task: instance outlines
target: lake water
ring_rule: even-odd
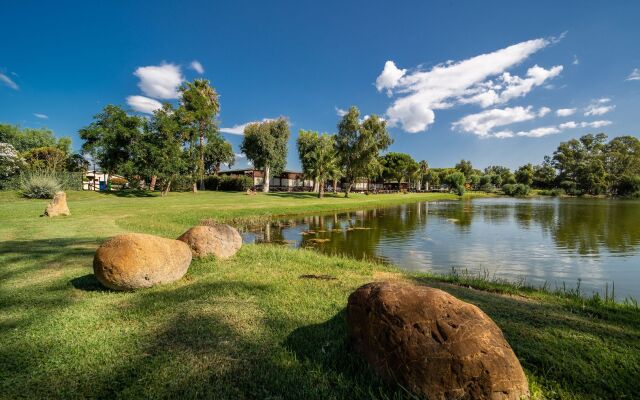
[[[474,273],[480,272],[515,281],[524,279],[529,283],[540,285],[546,282],[552,288],[563,286],[575,288],[579,279],[583,294],[590,294],[596,291],[603,293],[607,281],[610,289],[613,281],[617,300],[629,296],[640,299],[640,201],[588,199],[525,199],[495,198],[445,202],[422,202],[389,207],[276,220],[243,233],[246,242],[274,242],[297,247],[312,248],[327,254],[340,254],[358,258],[371,258],[391,263],[409,271],[451,272],[452,267]]]

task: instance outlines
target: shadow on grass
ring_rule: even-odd
[[[123,197],[127,198],[146,197],[158,197],[160,192],[154,191],[154,192],[142,190],[126,189],[124,190],[100,191],[96,192],[102,195],[109,196]]]
[[[502,295],[441,283],[428,278],[413,278],[419,283],[440,288],[463,300],[477,305],[497,323],[525,369],[534,374],[538,384],[549,393],[555,393],[555,397],[576,397],[589,399],[612,398],[633,398],[637,392],[637,377],[640,373],[640,311],[632,309],[581,306],[577,302],[561,298],[542,301],[515,296]]]
[[[83,276],[74,278],[68,282],[76,289],[89,292],[116,292],[112,290],[103,286],[97,279],[94,274],[88,274]]]
[[[270,197],[287,198],[295,198],[299,199],[312,198],[318,198],[318,194],[311,192],[271,192],[266,195]],[[324,198],[342,198],[345,196],[341,196],[331,193],[325,193]]]

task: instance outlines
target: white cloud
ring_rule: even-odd
[[[541,107],[538,113],[538,116],[541,117],[542,117],[550,113],[551,111],[551,109],[547,107]]]
[[[342,117],[348,113],[348,111],[337,107],[335,107],[336,113],[338,116]]]
[[[386,61],[382,73],[377,77],[376,82],[376,87],[378,91],[382,91],[383,89],[387,89],[387,93],[390,97],[392,94],[391,89],[395,88],[398,84],[399,80],[406,74],[406,69],[398,69],[393,61]]]
[[[41,119],[48,119],[49,117],[47,115],[39,113],[34,113],[33,115],[38,118]]]
[[[244,130],[246,126],[252,123],[259,122],[273,121],[275,119],[271,118],[264,118],[260,121],[250,121],[242,124],[238,124],[231,127],[224,127],[219,129],[220,132],[229,134],[240,135],[244,135]]]
[[[529,121],[547,114],[551,110],[546,107],[542,108],[536,113],[531,106],[526,107],[509,107],[502,109],[491,109],[474,114],[468,115],[453,123],[451,128],[461,131],[475,134],[481,137],[498,137],[500,138],[511,137],[512,132],[508,131],[494,132],[494,128],[510,125],[515,123]]]
[[[553,126],[550,126],[546,127],[541,127],[537,128],[527,131],[521,131],[516,134],[519,136],[536,137],[540,137],[552,134],[560,133],[562,131],[557,127]]]
[[[2,73],[0,73],[0,82],[1,82],[10,88],[15,90],[19,90],[19,86],[10,78],[6,75]]]
[[[192,69],[198,73],[199,74],[203,74],[204,72],[204,68],[200,62],[196,60],[195,60],[191,62],[190,67]]]
[[[602,98],[592,102],[585,110],[584,115],[587,116],[596,116],[603,115],[615,109],[615,105],[606,105],[610,102],[610,98]]]
[[[574,114],[577,110],[576,108],[563,108],[565,109],[560,109],[556,110],[556,115],[560,117],[566,117]]]
[[[246,155],[243,153],[236,153],[234,154],[236,158],[246,158]]]
[[[635,68],[627,78],[626,80],[629,81],[640,80],[640,68]]]
[[[575,55],[574,54],[572,64],[575,65],[579,65],[580,63],[580,62],[579,58]]]
[[[388,94],[398,96],[386,112],[391,126],[400,125],[405,131],[414,133],[426,130],[435,120],[434,110],[444,109],[452,107],[457,103],[477,103],[484,107],[509,101],[514,98],[524,96],[534,87],[559,74],[562,70],[562,66],[555,66],[548,70],[538,66],[530,67],[525,78],[510,75],[506,70],[520,63],[532,54],[552,43],[555,39],[536,39],[516,44],[490,53],[480,55],[462,61],[436,65],[428,71],[414,71],[407,73],[405,69],[400,69],[391,61],[386,61],[384,69],[376,81],[376,88],[380,91],[387,90]],[[498,76],[495,82],[487,79],[494,76]]]
[[[172,64],[163,64],[159,66],[151,66],[139,67],[133,74],[140,79],[138,86],[149,97],[160,99],[175,99],[179,98],[178,88],[184,79],[179,65]]]
[[[127,104],[133,109],[138,112],[144,113],[151,114],[156,110],[161,108],[162,104],[158,101],[144,96],[129,96],[126,100]]]

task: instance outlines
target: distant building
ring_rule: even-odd
[[[270,190],[277,191],[311,191],[313,188],[313,180],[304,179],[303,173],[295,171],[285,170],[280,175],[270,177]],[[223,171],[219,172],[219,175],[233,176],[246,176],[252,178],[254,189],[260,189],[264,182],[264,171],[248,168],[247,169],[243,169]]]
[[[107,181],[109,177],[109,174],[95,170],[90,170],[92,171],[87,171],[83,178],[83,190],[92,190],[94,191],[107,190]],[[124,179],[122,176],[113,174],[112,173],[111,178],[120,178]]]

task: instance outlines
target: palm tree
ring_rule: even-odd
[[[427,161],[426,160],[422,160],[418,163],[419,167],[419,173],[418,190],[421,190],[422,186],[422,182],[429,169],[429,165]]]
[[[192,82],[187,82],[179,89],[182,93],[182,102],[191,123],[196,125],[197,132],[199,136],[199,160],[197,170],[197,175],[200,181],[200,190],[204,190],[205,140],[207,133],[215,129],[215,125],[214,120],[220,109],[218,95],[215,89],[211,86],[209,81],[205,79],[196,79]],[[194,192],[196,188],[194,183]]]

